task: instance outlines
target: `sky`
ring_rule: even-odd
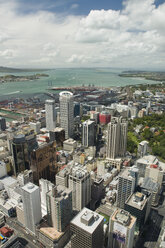
[[[165,70],[165,0],[73,0],[0,0],[0,66],[35,68],[55,68],[88,67],[102,67],[138,69],[146,69]]]

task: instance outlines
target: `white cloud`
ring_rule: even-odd
[[[36,11],[35,13],[25,14],[18,13],[19,5],[19,1],[15,0],[11,1],[5,1],[0,0],[0,65],[9,66],[7,65],[35,67],[47,67],[88,66],[102,66],[129,67],[140,68],[144,67],[159,68],[163,69],[165,62],[165,3],[156,7],[153,0],[128,0],[123,3],[123,9],[119,11],[111,10],[93,10],[86,16],[67,16],[61,15],[47,11]],[[70,8],[78,8],[77,4]]]

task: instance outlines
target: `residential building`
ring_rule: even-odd
[[[143,140],[145,141],[140,142],[138,146],[138,155],[140,158],[146,155],[147,155],[148,151],[148,143],[149,145],[148,141],[147,141]]]

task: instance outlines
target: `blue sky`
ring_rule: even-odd
[[[23,0],[0,0],[0,66],[33,67],[45,67],[49,68],[62,67],[113,67],[142,69],[145,68],[164,69],[165,61],[165,0],[128,0],[124,1],[118,0]]]

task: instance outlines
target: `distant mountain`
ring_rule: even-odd
[[[16,68],[4,67],[0,66],[0,72],[3,73],[12,73],[27,72],[37,72],[46,71],[50,69],[29,69],[23,68],[25,69]]]

